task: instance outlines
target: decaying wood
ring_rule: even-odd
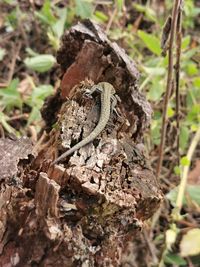
[[[135,233],[141,229],[145,220],[151,217],[159,206],[162,195],[152,170],[145,155],[145,149],[142,143],[143,131],[150,125],[151,109],[144,97],[137,90],[137,81],[139,76],[134,63],[118,45],[109,41],[101,29],[90,21],[86,21],[75,26],[64,35],[62,45],[58,53],[58,58],[63,74],[60,91],[47,100],[43,108],[43,117],[46,122],[48,132],[38,150],[38,155],[31,164],[24,166],[23,173],[20,177],[22,182],[20,187],[7,184],[2,187],[0,196],[3,207],[1,234],[1,249],[0,262],[7,263],[13,261],[20,266],[91,266],[121,266],[123,252],[126,248],[126,244],[134,238]],[[89,96],[85,93],[93,84],[103,81],[112,83],[120,99],[117,106],[117,111],[112,114],[109,123],[101,134],[91,143],[77,151],[58,165],[51,166],[52,160],[67,149],[88,135],[95,127],[99,118],[99,95]]]
[[[17,166],[20,160],[23,159],[28,159],[28,156],[32,154],[33,147],[32,146],[31,142],[28,138],[12,139],[7,139],[1,138],[0,141],[0,181],[6,179],[7,181],[13,179],[17,174],[18,170]]]

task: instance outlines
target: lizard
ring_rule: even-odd
[[[113,86],[109,83],[105,82],[101,82],[96,85],[92,86],[91,90],[89,94],[91,95],[93,92],[98,91],[101,93],[101,104],[100,117],[98,123],[92,132],[84,139],[65,152],[52,162],[52,165],[57,163],[61,160],[70,155],[77,150],[91,142],[103,131],[107,123],[108,123],[111,112],[111,109],[113,109],[117,102],[117,100],[115,96],[115,90]]]

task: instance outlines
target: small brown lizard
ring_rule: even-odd
[[[114,95],[115,95],[115,90],[113,86],[109,83],[105,82],[102,82],[98,84],[93,86],[90,93],[91,94],[95,91],[99,91],[101,94],[101,105],[100,118],[98,123],[94,130],[84,139],[65,152],[55,160],[51,163],[54,164],[58,163],[61,160],[70,155],[74,152],[87,144],[91,142],[102,132],[106,125],[109,119],[111,111],[114,107],[115,106],[117,101]]]

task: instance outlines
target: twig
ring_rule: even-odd
[[[176,202],[176,207],[179,209],[175,212],[180,212],[180,211],[182,207],[184,195],[185,190],[187,182],[188,175],[190,164],[186,166],[185,165],[183,169],[182,178],[179,187],[179,189]],[[188,159],[190,163],[192,158],[192,157],[198,143],[199,143],[200,139],[200,125],[194,137],[188,150],[187,156],[187,160]]]
[[[18,33],[15,31],[7,33],[6,33],[2,35],[1,33],[1,36],[0,41],[1,45],[7,42],[13,37],[17,37]]]
[[[198,223],[197,222],[195,223],[187,222],[189,221],[183,219],[179,221],[179,225],[180,224],[184,226],[186,226],[192,228],[198,228]]]
[[[116,7],[113,12],[111,16],[109,21],[108,22],[106,29],[106,33],[108,33],[110,29],[114,19],[117,13],[117,7]]]
[[[164,102],[164,106],[162,123],[161,136],[161,141],[159,149],[159,156],[157,168],[156,173],[157,179],[160,175],[161,167],[162,167],[163,157],[164,152],[163,152],[165,144],[166,131],[167,125],[167,111],[169,99],[171,93],[173,81],[173,47],[175,36],[175,35],[177,28],[177,20],[180,7],[181,0],[175,0],[174,3],[172,14],[172,20],[170,33],[169,42],[169,50],[168,57],[169,61],[168,66],[168,74],[167,79],[166,92]]]
[[[7,121],[10,121],[23,119],[27,120],[28,119],[30,115],[27,113],[23,113],[25,114],[21,114],[13,116],[7,119]]]
[[[32,126],[34,125],[29,125],[28,129],[31,135],[31,140],[34,142],[38,141],[37,140],[37,134],[36,127]]]
[[[176,117],[177,135],[177,164],[180,165],[180,159],[179,146],[180,124],[180,115],[179,117],[180,103],[179,87],[180,75],[180,61],[181,51],[182,33],[182,11],[181,9],[182,1],[181,1],[179,9],[179,11],[177,23],[177,30],[176,49],[176,56],[175,73],[175,77],[176,101]]]
[[[153,264],[157,265],[156,264],[158,263],[158,259],[156,255],[156,251],[155,246],[152,241],[147,232],[145,228],[143,231],[143,236],[146,242],[152,257]]]
[[[17,58],[19,54],[19,52],[21,48],[21,41],[16,48],[14,50],[14,56],[13,56],[11,64],[9,73],[7,83],[8,85],[7,86],[9,85],[13,77],[14,72]]]
[[[132,31],[133,33],[137,32],[137,31],[144,16],[144,15],[142,12],[137,18],[134,23],[132,27]]]

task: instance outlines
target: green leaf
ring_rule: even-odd
[[[33,122],[35,122],[41,119],[41,116],[40,109],[42,106],[46,97],[53,93],[53,87],[50,85],[41,85],[35,88],[34,89],[31,96],[30,96],[28,100],[26,100],[26,104],[33,108],[32,109],[32,110],[29,117],[28,122],[27,124],[29,125]]]
[[[200,77],[195,77],[193,80],[193,85],[196,87],[200,88]]]
[[[12,28],[8,30],[11,30],[16,29],[18,25],[19,21],[18,22],[20,10],[18,6],[17,8],[13,9],[10,13],[8,13],[6,17],[7,25],[8,25]]]
[[[156,109],[153,115],[153,120],[161,120],[162,116],[161,112],[157,110],[156,112]]]
[[[182,166],[189,166],[190,165],[190,161],[188,160],[187,156],[185,156],[181,158],[180,162]]]
[[[33,90],[32,97],[39,99],[44,100],[45,98],[53,93],[53,86],[51,85],[41,85],[37,87]]]
[[[200,206],[200,186],[196,185],[187,185],[186,190],[185,196],[189,196],[189,198]],[[166,196],[170,201],[173,206],[175,207],[176,203],[177,196],[178,190],[179,187],[176,187],[170,191]],[[183,202],[184,205],[188,205],[189,203],[186,197],[184,197]]]
[[[133,2],[133,7],[138,11],[142,13],[145,13],[146,11],[146,6],[134,3]]]
[[[148,91],[147,96],[148,100],[154,101],[158,101],[160,100],[162,95],[164,91],[164,87],[162,81],[158,78],[159,79],[154,78],[156,79],[152,79],[152,84],[149,89],[149,93]]]
[[[188,122],[195,123],[195,122],[198,123],[199,121],[200,109],[200,105],[198,104],[193,104],[193,106],[191,107],[187,107],[191,109],[189,111],[187,117],[188,118],[186,118]]]
[[[160,129],[161,125],[160,124],[160,120],[153,120],[151,124],[151,136],[153,144],[158,145],[160,144]]]
[[[187,189],[187,192],[189,195],[192,201],[196,202],[200,207],[200,186],[198,185],[188,185],[186,191]]]
[[[107,22],[109,18],[108,17],[107,15],[102,12],[97,10],[98,11],[95,11],[94,15],[96,20],[97,20],[101,22]]]
[[[169,118],[173,116],[175,112],[170,106],[167,108],[167,117]]]
[[[179,266],[183,266],[187,264],[187,262],[182,258],[178,255],[176,254],[168,253],[165,257],[164,262],[167,264],[171,264]]]
[[[189,36],[185,36],[182,40],[181,49],[184,50],[187,48],[188,48],[189,45],[191,40],[191,36],[187,35]]]
[[[198,72],[197,64],[193,63],[188,63],[187,66],[187,73],[189,76],[193,76],[199,73]]]
[[[0,49],[0,60],[1,62],[4,57],[6,53],[6,50],[1,48]]]
[[[150,20],[154,22],[157,22],[156,14],[154,10],[148,6],[138,4],[134,3],[133,2],[133,7],[138,11],[144,14],[145,14],[146,17]]]
[[[52,24],[47,31],[47,35],[49,39],[49,43],[52,45],[55,50],[58,50],[59,48],[60,43],[60,39],[64,32],[66,20],[67,18],[67,8],[57,8],[57,14],[59,17],[59,19],[55,22],[57,23]]]
[[[63,35],[64,31],[64,28],[67,16],[67,8],[62,8],[64,9],[59,9],[57,10],[59,14],[59,18],[56,23],[52,25],[52,29],[55,35],[59,38]]]
[[[138,35],[142,40],[145,44],[149,50],[158,56],[160,56],[161,52],[160,43],[159,39],[154,36],[151,34],[149,34],[143,31],[139,30],[138,33]]]
[[[53,93],[53,87],[50,85],[39,85],[41,86],[37,87],[33,90],[32,97],[32,98],[34,101],[35,103],[37,100],[41,100],[44,101],[46,97],[47,97]]]
[[[87,18],[91,18],[93,10],[93,7],[91,3],[85,0],[75,0],[76,6],[75,11],[77,16],[78,16],[83,19]]]
[[[29,47],[28,47],[25,49],[26,51],[29,55],[29,56],[34,57],[39,55],[40,54],[36,52]]]
[[[188,127],[183,125],[180,129],[180,135],[179,139],[180,137],[179,143],[180,141],[180,147],[182,151],[184,151],[188,144],[188,143],[190,132]]]
[[[51,4],[49,0],[45,0],[45,1],[42,8],[40,12],[35,11],[36,18],[37,16],[42,22],[46,24],[51,25],[54,23],[56,23],[56,19],[53,14],[51,7]]]
[[[179,166],[175,166],[174,169],[174,171],[176,175],[180,175],[181,171]]]
[[[117,8],[119,12],[121,12],[124,4],[124,0],[118,0],[116,1],[117,5]]]
[[[180,252],[182,257],[185,257],[192,256],[196,255],[200,253],[200,229],[196,228],[193,229],[188,231],[183,237],[180,243]]]
[[[165,242],[168,250],[171,250],[172,245],[175,243],[178,232],[178,229],[174,223],[172,226],[171,224],[171,228],[166,231],[165,236],[166,239]]]
[[[53,87],[50,85],[41,85],[35,88],[34,89],[30,97],[26,100],[26,104],[34,108],[34,107],[41,108],[44,102],[45,98],[53,93]]]
[[[187,65],[187,61],[193,57],[199,50],[199,47],[194,47],[196,48],[190,49],[187,51],[183,53],[182,57],[182,61],[186,63],[186,67]]]
[[[27,125],[29,125],[34,122],[36,122],[41,119],[41,115],[40,111],[38,107],[33,107],[33,108],[29,116],[28,120]]]
[[[198,129],[198,125],[194,124],[191,125],[191,130],[192,132],[196,132]]]
[[[50,70],[56,61],[55,57],[54,57],[51,55],[44,55],[43,54],[33,57],[29,57],[24,60],[24,64],[25,63],[27,67],[31,69],[43,73],[41,72],[45,72],[49,70]]]
[[[10,126],[7,122],[8,118],[4,113],[0,111],[0,123],[8,133],[11,133],[16,134],[16,132],[14,128]]]
[[[48,32],[47,30],[47,34],[49,41],[49,42],[57,52],[58,48],[59,50],[59,47],[60,41],[58,37],[56,36],[55,35],[52,30],[52,29],[49,28]]]
[[[17,91],[17,87],[19,83],[19,80],[17,79],[13,79],[8,87],[4,88],[3,87],[0,91],[0,100],[1,104],[7,108],[8,109],[12,109],[13,107],[17,107],[21,109],[22,105],[22,101],[20,93]]]

